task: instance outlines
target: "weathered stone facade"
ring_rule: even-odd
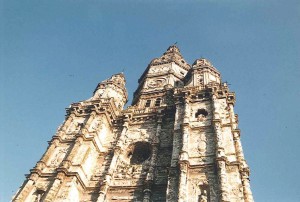
[[[46,152],[30,173],[12,201],[19,202],[51,202],[82,202],[86,201],[105,202],[127,202],[131,201],[156,202],[169,201],[167,202],[242,201],[249,202],[253,201],[249,183],[249,169],[244,158],[238,126],[238,117],[234,112],[235,94],[230,92],[226,83],[222,83],[220,74],[207,59],[198,59],[190,66],[183,58],[177,46],[171,46],[161,57],[152,60],[139,80],[139,85],[134,95],[132,106],[123,109],[127,99],[127,92],[125,88],[125,79],[122,73],[115,75],[99,84],[90,99],[72,104],[67,110],[67,115],[64,123],[60,126],[50,142]]]

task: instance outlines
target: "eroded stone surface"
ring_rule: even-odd
[[[55,201],[62,202],[83,202],[88,201],[103,202],[152,201],[159,202],[166,201],[170,202],[239,201],[253,202],[249,181],[249,169],[245,161],[241,144],[237,116],[233,111],[235,96],[221,80],[220,74],[207,59],[197,59],[192,66],[186,63],[177,46],[172,46],[160,57],[152,60],[139,80],[139,86],[134,94],[133,105],[123,109],[127,99],[127,92],[125,88],[125,79],[123,74],[117,74],[99,84],[90,99],[76,103],[71,104],[67,111],[66,119],[53,137],[46,152],[30,173],[13,200],[17,202]]]

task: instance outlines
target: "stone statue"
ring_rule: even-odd
[[[201,194],[199,198],[199,202],[207,202],[208,201],[207,198],[208,200],[207,194],[207,190],[204,189]]]

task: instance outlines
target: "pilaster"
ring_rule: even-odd
[[[65,177],[65,174],[63,172],[59,172],[56,177],[50,188],[46,194],[45,193],[44,201],[46,202],[50,202],[54,201],[57,194],[60,188]]]
[[[13,201],[16,202],[21,202],[25,201],[31,191],[35,188],[34,185],[39,176],[37,175],[39,174],[34,173],[32,174],[31,174],[26,183],[24,187],[22,188]]]
[[[124,122],[122,131],[118,142],[116,147],[114,149],[114,154],[107,173],[103,182],[100,188],[99,196],[98,197],[97,202],[104,202],[106,197],[107,191],[110,185],[111,180],[113,173],[116,168],[117,163],[121,152],[121,148],[117,145],[121,145],[124,143],[122,142],[128,129],[128,120],[127,118],[125,122]]]
[[[227,202],[225,201],[230,201],[228,198],[227,181],[226,176],[227,178],[226,169],[226,161],[227,159],[224,152],[224,146],[222,134],[222,126],[221,121],[218,110],[219,112],[216,95],[212,95],[212,99],[213,119],[213,125],[215,133],[216,152],[216,156],[217,172],[219,183],[219,197],[222,201]]]
[[[188,167],[188,163],[184,161],[179,163],[180,172],[179,181],[179,189],[178,198],[178,202],[186,202],[188,201],[187,188],[187,175]]]
[[[143,202],[151,202],[152,187],[154,179],[155,169],[156,164],[157,160],[158,149],[159,143],[159,138],[161,131],[162,116],[160,113],[158,116],[156,133],[154,139],[153,137],[154,141],[152,143],[152,155],[151,157],[149,170],[147,174],[144,191],[143,191],[144,193]]]
[[[184,100],[184,113],[183,122],[181,126],[182,128],[182,148],[180,153],[179,164],[180,171],[179,182],[179,186],[178,201],[180,202],[184,202],[188,201],[187,183],[187,179],[188,163],[189,165],[188,158],[189,160],[188,152],[189,132],[189,123],[190,113],[189,100],[187,96],[186,96]]]
[[[245,202],[254,202],[254,201],[250,187],[249,172],[249,170],[248,169],[244,169],[241,174],[242,176],[242,182],[243,190],[244,194]]]
[[[180,151],[181,141],[181,137],[180,137],[182,132],[181,129],[181,125],[183,121],[183,117],[184,105],[178,98],[175,104],[176,106],[175,120],[174,125],[173,142],[172,147],[173,145],[172,153],[171,166],[169,169],[168,176],[168,180],[166,201],[168,202],[172,202],[176,200],[177,200],[178,194],[178,177],[179,179],[178,172],[178,163]]]

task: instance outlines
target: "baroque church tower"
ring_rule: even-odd
[[[146,202],[194,202],[219,201],[230,202],[253,201],[249,180],[249,168],[245,160],[242,148],[238,126],[238,117],[234,112],[235,94],[229,90],[226,83],[222,83],[220,73],[208,60],[202,58],[189,65],[182,56],[177,46],[173,45],[160,57],[152,60],[138,81],[139,85],[134,94],[132,105],[123,110],[127,100],[127,95],[124,76],[121,72],[98,84],[91,98],[81,102],[73,103],[67,109],[66,119],[51,140],[45,153],[30,172],[20,189],[13,198],[13,202],[129,202],[133,201]]]

